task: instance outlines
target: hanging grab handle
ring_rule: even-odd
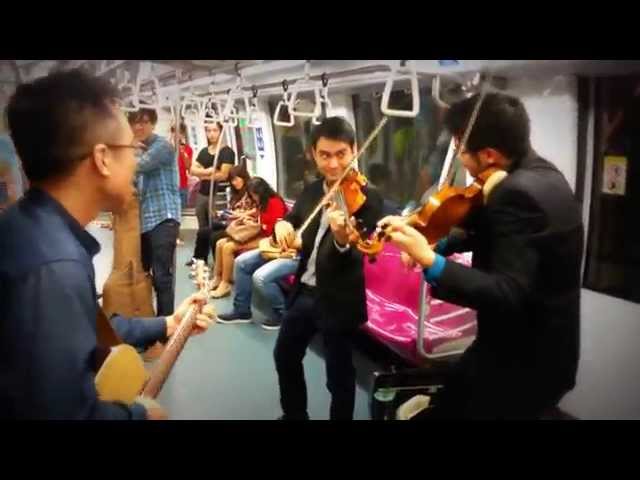
[[[290,103],[290,112],[292,116],[311,118],[318,117],[321,113],[321,101],[320,90],[317,85],[311,82],[302,81],[298,81],[292,88]],[[296,110],[297,96],[300,91],[310,87],[311,87],[314,95],[314,107],[312,111],[306,111]]]
[[[127,112],[131,112],[139,110],[139,104],[137,94],[136,86],[129,82],[130,78],[130,73],[126,70],[122,70],[123,76],[123,81],[119,84],[117,88],[121,93],[122,99],[120,103],[120,107],[122,111]]]
[[[219,100],[215,96],[211,96],[206,100],[204,108],[204,114],[203,121],[205,124],[209,124],[217,122],[222,119],[222,111],[223,109]]]
[[[257,98],[258,91],[256,87],[252,85],[252,96],[249,101],[249,105],[247,126],[251,128],[256,128],[260,127],[259,118],[259,114],[260,112],[258,107]]]
[[[149,62],[142,62],[139,67],[136,83],[138,103],[140,108],[160,109],[162,105],[160,101],[160,84],[156,75],[153,75],[153,65]],[[153,91],[148,95],[148,99],[141,95],[141,88],[143,81],[143,71],[146,78],[144,81],[151,81],[153,85]]]
[[[274,114],[273,123],[278,126],[290,127],[295,125],[295,118],[291,112],[291,108],[290,97],[288,91],[288,83],[286,79],[282,81],[283,91],[283,99],[279,102],[277,106]],[[282,107],[286,107],[287,112],[289,117],[289,121],[280,121],[280,114]]]
[[[333,109],[331,101],[328,95],[328,78],[325,72],[321,75],[322,89],[320,92],[320,110],[319,115],[312,119],[312,124],[317,125],[321,123],[321,122],[319,117],[323,116],[322,106],[324,105],[324,118],[331,116],[329,112]]]
[[[414,118],[418,115],[420,106],[419,89],[417,75],[415,68],[415,64],[411,61],[407,62],[410,66],[404,64],[405,61],[401,61],[400,66],[393,69],[385,85],[381,103],[381,112],[387,116],[407,118]],[[397,110],[389,108],[389,101],[394,81],[401,79],[409,79],[411,84],[412,108],[410,111],[404,110]]]
[[[432,81],[432,97],[435,103],[441,108],[445,109],[449,108],[449,105],[441,99],[440,90],[441,92],[441,87],[440,76],[435,76]]]
[[[198,124],[202,123],[203,117],[204,100],[196,97],[191,96],[183,100],[181,106],[181,116],[187,121]]]

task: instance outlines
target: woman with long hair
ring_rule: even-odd
[[[199,228],[198,230],[192,259],[187,262],[186,266],[190,266],[194,265],[196,260],[201,259],[207,262],[210,248],[215,245],[218,240],[226,235],[225,231],[230,221],[243,215],[252,214],[256,214],[256,208],[255,203],[247,191],[247,187],[250,177],[244,165],[237,165],[230,168],[228,176],[231,186],[230,211],[226,211],[220,212],[218,219],[213,221],[209,226]]]
[[[247,187],[249,195],[257,206],[257,220],[261,226],[258,235],[244,243],[240,243],[230,238],[222,238],[217,241],[215,249],[215,268],[211,296],[215,298],[220,298],[229,294],[231,290],[231,284],[235,255],[241,252],[256,248],[260,240],[271,235],[277,221],[282,219],[287,214],[287,207],[281,196],[261,177],[253,177],[248,183]]]

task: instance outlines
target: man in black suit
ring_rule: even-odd
[[[529,118],[521,100],[504,94],[488,93],[482,103],[466,144],[460,150],[460,160],[474,178],[492,166],[505,171],[507,175],[483,193],[483,204],[468,217],[463,227],[464,234],[452,234],[438,242],[434,252],[424,237],[397,217],[389,217],[378,222],[381,227],[387,226],[391,241],[407,253],[424,268],[424,275],[435,297],[477,310],[478,330],[477,338],[458,363],[444,389],[439,416],[450,418],[539,418],[544,411],[554,407],[575,384],[579,353],[580,275],[584,235],[580,209],[566,180],[559,170],[531,149]],[[453,105],[446,115],[445,124],[458,141],[462,137],[478,99],[477,95]],[[473,251],[473,264],[471,268],[444,259],[452,252]]]
[[[355,371],[352,360],[352,343],[355,332],[367,320],[362,262],[362,254],[348,245],[348,219],[340,207],[338,198],[331,205],[320,212],[302,235],[302,252],[294,286],[276,344],[274,354],[279,381],[283,419],[308,419],[306,388],[302,360],[313,337],[319,331],[323,334],[327,372],[327,385],[332,397],[330,412],[330,419],[352,419],[355,401]],[[280,247],[287,248],[296,242],[295,229],[299,228],[349,165],[356,153],[354,129],[342,117],[330,117],[315,127],[311,134],[312,152],[319,172],[323,178],[310,184],[304,189],[291,212],[281,221],[276,224],[274,235]],[[375,190],[363,187],[366,201],[353,215],[365,229],[372,231],[381,217],[383,200]]]

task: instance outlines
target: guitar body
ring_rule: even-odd
[[[142,390],[148,378],[148,376],[141,358],[132,346],[125,344],[120,344],[113,347],[100,368],[95,378],[95,384],[100,400],[114,402],[120,402],[129,405],[131,405]]]
[[[292,259],[296,257],[298,253],[296,249],[291,249],[284,251],[277,245],[274,246],[270,237],[267,237],[260,240],[258,247],[260,251],[262,257],[266,260],[272,260],[282,258],[288,259]]]

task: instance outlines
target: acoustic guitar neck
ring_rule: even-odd
[[[174,333],[171,337],[163,352],[159,358],[149,379],[142,391],[142,396],[153,398],[157,397],[170,373],[177,359],[182,351],[196,324],[199,307],[195,305],[191,305]],[[204,263],[199,260],[198,265],[196,279],[201,288],[199,292],[207,294],[208,290],[208,280],[204,280],[205,276],[204,269]]]

